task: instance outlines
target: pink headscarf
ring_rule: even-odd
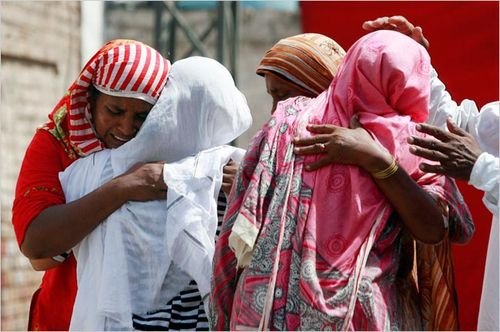
[[[302,158],[294,155],[292,141],[295,136],[309,136],[305,128],[306,123],[327,123],[347,127],[353,114],[357,114],[363,126],[395,157],[397,161],[415,180],[433,182],[433,177],[426,178],[418,168],[420,158],[409,153],[406,138],[410,135],[421,136],[415,129],[416,122],[425,121],[428,111],[430,60],[425,49],[406,36],[392,31],[377,31],[363,37],[352,46],[328,90],[313,99],[303,97],[293,98],[280,103],[272,118],[255,137],[245,157],[239,177],[229,200],[225,223],[216,247],[212,296],[214,329],[227,329],[225,322],[230,321],[230,329],[271,328],[269,324],[286,324],[287,329],[308,329],[306,322],[319,321],[315,329],[353,329],[351,320],[355,298],[352,287],[359,285],[364,265],[373,245],[378,239],[392,211],[391,206],[367,173],[358,167],[338,164],[328,166],[314,172],[305,172],[302,166],[318,158],[313,156]],[[235,255],[239,266],[246,267],[235,287]],[[289,309],[289,300],[305,304],[306,311]],[[387,317],[375,317],[379,329],[384,329]],[[297,282],[291,269],[297,264],[302,268]],[[344,293],[349,300],[332,304],[332,300]],[[388,304],[378,297],[381,313]],[[228,246],[236,252],[231,253]]]
[[[77,78],[70,87],[63,98],[59,102],[49,116],[49,121],[41,128],[49,131],[53,135],[62,143],[68,156],[73,159],[91,154],[104,148],[102,142],[96,137],[92,127],[89,103],[89,88],[92,84],[102,93],[120,97],[127,97],[140,99],[152,104],[156,102],[167,80],[167,76],[171,66],[170,62],[161,56],[159,52],[147,45],[133,40],[112,40],[105,44],[86,64]]]
[[[309,117],[310,122],[327,123],[348,127],[352,116],[357,114],[363,127],[395,157],[398,164],[416,179],[424,175],[417,169],[421,159],[409,153],[406,138],[411,135],[421,136],[415,129],[416,122],[424,122],[428,115],[430,60],[426,50],[407,37],[391,31],[380,31],[365,36],[356,42],[348,52],[340,69],[328,91],[314,100],[296,103]],[[343,238],[344,247],[339,249],[342,253],[332,258],[329,252],[324,252],[325,257],[329,257],[331,264],[343,264],[356,254],[373,225],[366,220],[375,220],[379,213],[385,209],[384,220],[388,217],[392,209],[370,176],[360,168],[337,164],[323,168],[315,172],[303,172],[303,181],[313,188],[312,209],[307,220],[318,221],[317,242],[318,251],[322,254],[328,247],[333,238]],[[298,136],[307,136],[309,133],[298,127]],[[336,225],[329,224],[327,232],[323,220],[332,220]],[[317,157],[307,157],[303,162],[307,164]],[[324,203],[324,197],[329,197],[328,203]]]

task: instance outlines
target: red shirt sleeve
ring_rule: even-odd
[[[44,130],[38,130],[35,134],[25,154],[18,178],[12,212],[12,221],[19,246],[23,242],[26,230],[34,218],[45,209],[51,206],[65,203],[65,198],[59,181],[58,174],[71,164],[72,160],[67,156],[61,144],[48,132]]]

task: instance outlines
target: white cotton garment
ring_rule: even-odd
[[[431,90],[429,104],[429,115],[426,121],[427,123],[441,128],[447,130],[446,120],[449,118],[458,126],[468,132],[472,133],[473,124],[469,123],[478,115],[479,111],[474,101],[466,99],[459,105],[452,99],[445,86],[441,80],[439,80],[438,75],[433,67],[431,70]]]
[[[217,226],[217,198],[222,182],[222,167],[231,159],[238,162],[242,162],[245,150],[227,146],[222,146],[203,151],[193,157],[185,158],[180,162],[164,165],[164,181],[169,184],[167,199],[167,212],[169,225],[165,240],[173,264],[178,267],[196,281],[202,298],[209,296],[212,267],[212,263],[215,247],[215,238]],[[208,302],[204,301],[205,307]]]
[[[482,107],[474,122],[474,135],[484,153],[481,154],[475,164],[471,173],[469,184],[484,192],[483,202],[488,209],[493,215],[489,237],[483,284],[478,321],[478,330],[485,331],[500,331],[500,325],[499,321],[500,311],[500,295],[499,293],[500,283],[499,267],[500,253],[499,200],[500,186],[499,135],[500,109],[500,103],[498,102],[489,103]]]
[[[500,106],[499,100],[484,105],[479,112],[475,102],[465,99],[459,106],[452,100],[443,83],[438,79],[436,71],[432,68],[431,77],[431,93],[428,123],[442,128],[447,129],[446,120],[449,116],[454,123],[472,135],[483,152],[475,163],[469,180],[469,184],[484,192],[483,203],[493,215],[487,252],[477,330],[482,331],[500,331],[500,296],[499,292],[500,284],[499,268],[500,252],[499,201],[500,168],[499,164],[500,120],[499,110]],[[478,222],[486,222],[482,220]]]
[[[193,57],[176,62],[172,67],[166,87],[135,138],[116,149],[104,150],[76,161],[59,176],[68,202],[79,198],[113,178],[122,174],[138,162],[165,161],[164,178],[168,186],[167,200],[144,202],[128,202],[112,214],[74,248],[77,265],[78,289],[70,326],[70,330],[132,330],[132,313],[142,314],[162,307],[192,280],[196,281],[203,297],[209,292],[215,232],[217,224],[216,198],[222,184],[222,168],[230,159],[240,161],[245,151],[226,145],[251,126],[251,115],[244,97],[235,86],[229,72],[215,60],[201,57]]]
[[[500,299],[499,289],[500,285],[499,267],[500,253],[500,238],[499,215],[498,199],[499,195],[500,171],[500,165],[499,158],[485,152],[478,159],[475,164],[468,183],[485,192],[483,199],[484,204],[493,214],[488,245],[484,276],[478,321],[478,330],[499,331],[500,329],[499,321]]]
[[[497,102],[492,102],[485,105],[481,108],[480,112],[469,121],[470,133],[474,136],[475,140],[479,143],[481,150],[497,157],[499,156],[499,143],[500,139],[499,134],[500,122],[499,124],[500,115],[499,117],[500,102],[496,101]]]
[[[499,150],[499,121],[498,112],[500,105],[499,101],[492,102],[485,105],[479,110],[475,102],[465,98],[459,105],[452,99],[445,86],[439,79],[436,71],[432,68],[431,73],[431,94],[429,104],[429,116],[426,122],[432,125],[448,130],[446,121],[449,117],[457,126],[471,134],[478,143],[483,151],[498,156]]]

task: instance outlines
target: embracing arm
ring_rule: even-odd
[[[35,137],[27,151],[19,177],[13,211],[13,222],[21,249],[24,255],[31,259],[40,259],[53,257],[69,250],[93,230],[96,226],[128,200],[143,201],[166,198],[166,186],[163,182],[162,177],[163,163],[153,163],[136,166],[125,174],[108,182],[82,198],[66,204],[58,178],[58,173],[64,169],[63,162],[61,162],[59,143],[47,133],[39,133]]]
[[[372,175],[391,166],[393,158],[390,154],[371,138],[369,134],[356,123],[353,129],[339,127],[332,125],[309,125],[308,130],[315,136],[295,140],[295,154],[303,155],[323,153],[324,157],[305,167],[309,170],[314,170],[333,163],[349,164],[359,166]],[[379,188],[384,194],[403,221],[405,225],[415,238],[422,242],[429,243],[436,243],[442,240],[445,234],[445,228],[442,211],[432,196],[424,190],[403,170],[400,166],[395,173],[388,177],[381,179],[374,177],[373,178]]]
[[[163,163],[152,163],[142,165],[133,169],[127,173],[108,182],[82,198],[69,203],[52,206],[45,209],[32,221],[26,232],[20,249],[28,258],[45,258],[57,255],[70,249],[76,245],[98,225],[127,201],[144,201],[166,199],[166,186],[163,182],[162,177]]]

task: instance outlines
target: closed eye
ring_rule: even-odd
[[[122,110],[113,108],[106,106],[106,110],[113,115],[119,115],[123,113],[123,111]]]
[[[149,113],[150,112],[140,112],[142,113],[137,113],[136,116],[136,118],[142,121],[145,121]]]

